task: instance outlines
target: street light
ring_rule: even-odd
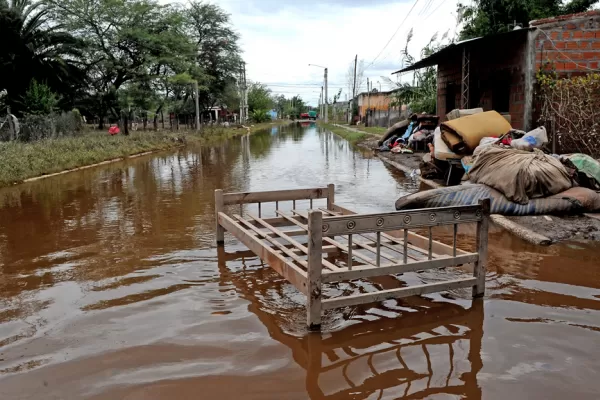
[[[377,82],[379,85],[379,91],[381,94],[381,85],[380,81],[377,81]]]
[[[327,97],[328,99],[328,86],[327,82],[328,74],[328,69],[329,68],[318,65],[312,64],[307,64],[310,66],[316,67],[325,69],[324,70],[324,81],[325,91],[324,100],[325,116],[324,121],[328,123],[328,108],[327,106],[328,102]]]

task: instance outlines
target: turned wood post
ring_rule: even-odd
[[[329,211],[333,211],[333,206],[335,199],[335,185],[333,184],[328,184],[327,206],[327,208]]]
[[[309,330],[320,330],[321,320],[321,292],[322,286],[321,282],[322,268],[322,212],[311,210],[308,215],[308,260],[307,271],[308,283],[307,306],[307,323]]]
[[[482,297],[485,292],[485,283],[488,247],[488,234],[489,226],[490,204],[490,199],[483,199],[478,202],[481,207],[482,216],[482,220],[477,223],[477,230],[476,243],[478,255],[478,260],[475,264],[473,274],[477,280],[472,293],[473,297]]]
[[[215,192],[215,211],[216,233],[216,241],[217,245],[224,245],[224,228],[220,225],[219,220],[219,212],[223,212],[224,208],[223,193],[222,189],[216,189]]]

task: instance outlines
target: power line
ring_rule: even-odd
[[[442,2],[430,13],[427,16],[423,21],[425,21],[434,14],[435,14],[436,11],[444,4],[444,0],[442,0]]]
[[[432,4],[434,0],[427,0],[427,1],[421,10],[418,15],[420,16],[425,15],[426,12],[428,11]]]
[[[399,31],[400,29],[419,1],[420,0],[415,0],[412,7],[411,8],[394,33],[379,53],[364,70],[366,71],[369,67],[371,67],[391,42]]]

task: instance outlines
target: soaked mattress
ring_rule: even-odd
[[[548,214],[561,215],[600,211],[600,194],[586,188],[576,187],[546,198],[530,199],[527,204],[520,204],[509,201],[499,191],[482,184],[467,184],[464,185],[434,189],[404,196],[398,199],[395,205],[397,210],[403,210],[478,204],[481,199],[489,198],[491,202],[491,213],[509,216],[541,215]]]

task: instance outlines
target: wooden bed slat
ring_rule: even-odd
[[[279,237],[287,241],[303,252],[308,255],[308,249],[307,247],[288,236],[283,232],[265,222],[261,219],[249,213],[248,216],[261,225],[274,233]],[[329,269],[334,270],[339,270],[340,268],[336,266],[327,260],[323,260],[323,265]],[[307,230],[304,231],[307,232]]]
[[[264,244],[247,230],[240,226],[231,218],[222,212],[220,212],[217,217],[220,225],[233,234],[262,260],[267,263],[277,272],[284,277],[302,293],[307,294],[307,288],[306,284],[307,274],[298,267],[290,263],[282,256],[269,247],[264,246]]]

